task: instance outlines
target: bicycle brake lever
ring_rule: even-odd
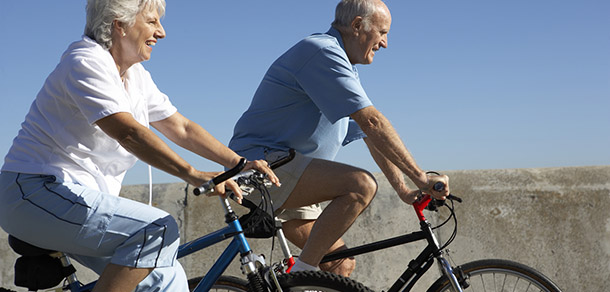
[[[427,206],[426,207],[427,210],[432,211],[438,211],[438,207],[445,205],[445,201],[443,200],[439,200],[432,198],[431,199]]]
[[[457,201],[459,203],[463,202],[461,198],[451,194],[447,196],[447,197],[446,200],[445,200],[440,200],[432,198],[428,205],[427,205],[426,209],[432,211],[437,211],[438,209],[438,207],[440,207],[446,204],[446,201],[447,200]]]
[[[451,194],[448,194],[450,195],[446,198],[453,201],[457,201],[458,203],[462,203],[463,200],[461,198]]]

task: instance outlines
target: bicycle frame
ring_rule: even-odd
[[[421,231],[414,232],[400,236],[338,251],[327,255],[322,259],[322,263],[363,254],[417,241],[423,240],[427,240],[428,244],[420,254],[408,264],[406,269],[387,292],[410,291],[415,284],[423,274],[425,274],[432,265],[436,258],[443,272],[451,281],[454,291],[461,292],[462,290],[450,264],[442,255],[442,251],[430,224],[423,215],[423,211],[432,199],[427,195],[413,204],[417,216],[420,222]]]
[[[253,256],[252,251],[243,233],[241,225],[232,210],[227,199],[221,198],[225,211],[225,219],[227,226],[221,229],[184,244],[179,247],[177,258],[181,258],[188,255],[230,238],[233,238],[231,242],[226,248],[195,289],[193,292],[208,291],[220,276],[226,269],[238,253],[242,256],[242,263],[246,265],[246,273],[256,271],[254,260],[244,260],[243,259],[248,257]],[[256,258],[255,260],[262,261],[260,258]]]

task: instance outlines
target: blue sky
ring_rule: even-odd
[[[422,169],[447,170],[610,165],[610,0],[526,0],[503,1],[463,0],[457,1],[387,0],[393,19],[388,48],[378,52],[372,65],[359,66],[362,83],[375,105],[389,118]],[[184,115],[199,123],[225,144],[229,142],[234,123],[246,108],[254,91],[271,62],[300,39],[312,33],[327,31],[333,18],[336,1],[324,0],[292,1],[169,1],[163,23],[168,36],[154,48],[151,60],[144,64],[161,90],[165,92]],[[0,11],[0,93],[4,105],[0,109],[0,153],[6,154],[33,99],[69,43],[81,37],[85,20],[85,0],[37,1],[3,1]],[[362,141],[349,145],[339,153],[337,160],[378,172]],[[148,183],[147,167],[139,162],[126,176],[124,184]],[[220,166],[171,146],[181,155],[201,170],[221,170]],[[159,171],[153,171],[154,183],[176,182],[180,181]]]

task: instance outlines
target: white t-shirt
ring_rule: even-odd
[[[60,181],[75,182],[88,187],[115,195],[119,194],[121,183],[126,171],[136,163],[137,158],[126,150],[115,140],[104,133],[95,123],[100,119],[119,112],[130,112],[139,123],[148,127],[150,122],[162,120],[171,116],[177,111],[166,95],[159,91],[148,72],[139,63],[130,67],[126,73],[124,84],[120,77],[115,63],[110,53],[94,41],[85,36],[82,40],[72,43],[64,53],[58,65],[48,77],[33,103],[11,148],[6,156],[2,171],[54,175]]]

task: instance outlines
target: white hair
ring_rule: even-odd
[[[160,16],[164,16],[166,3],[165,0],[88,0],[86,8],[86,24],[84,34],[98,43],[108,50],[112,45],[112,41],[111,36],[114,20],[124,23],[129,27],[134,25],[137,14],[147,7],[158,10]]]
[[[335,12],[335,20],[331,23],[332,27],[338,30],[342,30],[348,28],[356,16],[361,16],[363,20],[362,24],[365,30],[370,30],[370,19],[379,9],[378,0],[342,0],[337,4]]]

